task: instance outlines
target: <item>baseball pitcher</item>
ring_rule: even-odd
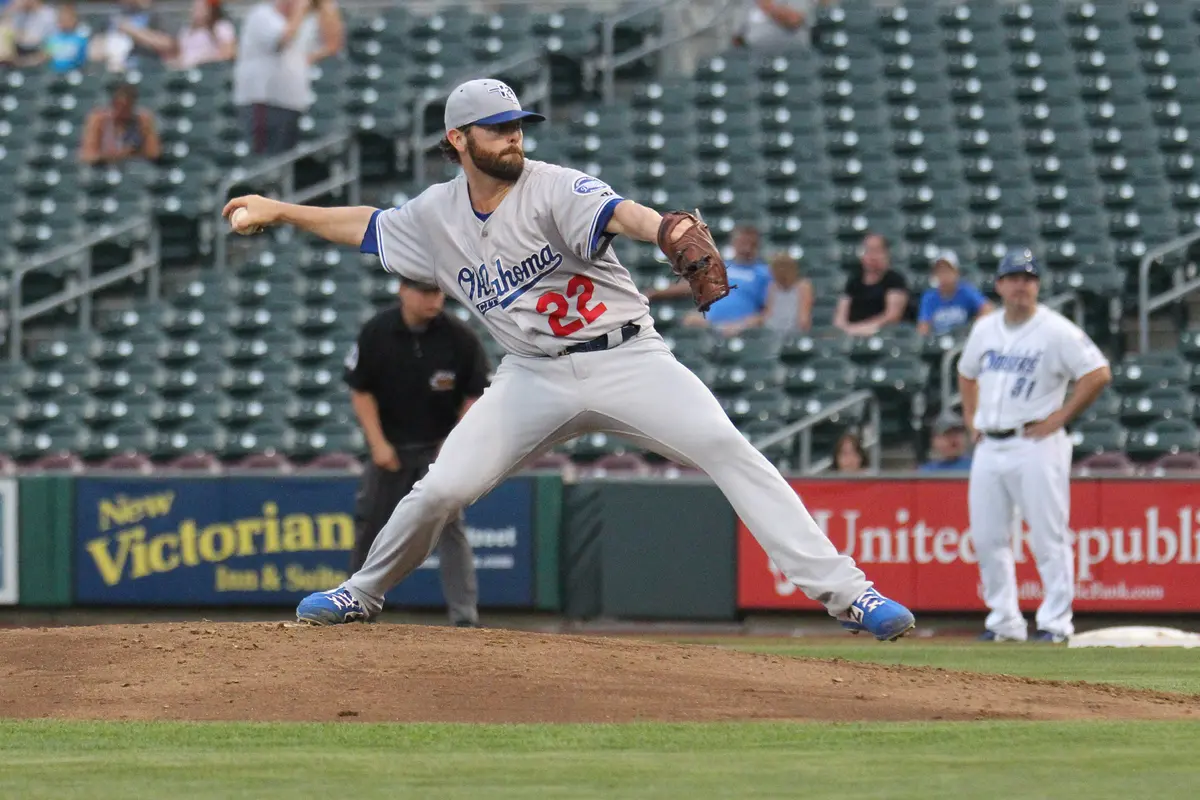
[[[306,597],[297,608],[298,619],[320,625],[362,620],[381,612],[384,594],[427,559],[445,522],[550,447],[590,431],[607,431],[710,474],[782,573],[850,630],[892,641],[914,627],[911,611],[879,594],[851,558],[838,552],[773,465],[738,432],[702,381],[676,360],[656,330],[646,301],[608,245],[616,235],[659,244],[677,274],[689,281],[697,307],[702,311],[729,292],[724,264],[706,226],[695,216],[680,212],[660,213],[621,196],[601,180],[574,170],[524,158],[522,123],[543,118],[522,108],[512,89],[500,81],[482,78],[459,85],[446,100],[444,153],[462,167],[456,179],[432,186],[399,208],[323,208],[292,205],[257,196],[235,198],[223,210],[237,232],[250,233],[270,225],[287,224],[378,256],[386,269],[412,280],[436,284],[472,311],[507,351],[489,387],[449,435],[426,477],[398,505],[359,570],[338,588]]]
[[[1019,608],[1012,541],[1014,513],[1018,510],[1030,529],[1030,543],[1045,594],[1036,615],[1036,640],[1062,643],[1073,633],[1074,564],[1068,530],[1072,446],[1064,427],[1085,410],[1112,379],[1107,359],[1082,330],[1057,312],[1038,303],[1040,269],[1030,249],[1009,250],[998,267],[995,286],[1003,301],[1003,311],[986,315],[973,325],[958,366],[964,418],[977,445],[969,474],[969,517],[988,613],[982,639],[989,641],[1026,641],[1028,630]],[[1067,399],[1067,386],[1075,380],[1075,389]]]

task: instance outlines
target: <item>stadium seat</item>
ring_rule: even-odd
[[[770,358],[715,366],[713,373],[706,383],[718,394],[743,394],[747,392],[759,392],[777,389],[783,385],[784,371],[782,364],[777,360]]]
[[[792,400],[784,391],[776,389],[767,391],[749,392],[727,396],[722,401],[722,406],[728,416],[740,429],[750,422],[776,422],[788,420],[791,416]]]
[[[1167,454],[1159,458],[1146,467],[1146,473],[1158,477],[1172,475],[1200,473],[1200,453],[1186,452]]]
[[[769,329],[760,328],[748,330],[734,336],[717,339],[709,355],[715,362],[724,364],[749,363],[778,360],[782,339],[777,332]]]
[[[131,452],[123,452],[109,457],[98,465],[101,470],[120,472],[132,472],[145,475],[154,474],[155,466],[149,458],[141,453]]]
[[[1073,469],[1075,475],[1082,477],[1101,475],[1131,476],[1137,473],[1137,466],[1122,453],[1118,452],[1101,452],[1083,458],[1076,462]]]
[[[837,356],[828,356],[813,359],[799,366],[788,368],[785,377],[785,387],[790,394],[807,394],[830,389],[846,392],[854,386],[857,376],[857,370],[853,363],[845,358]]]
[[[1095,420],[1078,422],[1072,428],[1070,434],[1075,460],[1098,454],[1124,451],[1129,438],[1128,430],[1114,419],[1097,419]]]
[[[1163,352],[1127,356],[1113,368],[1113,388],[1122,393],[1126,393],[1137,390],[1185,385],[1188,381],[1190,373],[1189,364],[1176,352]]]
[[[1148,389],[1139,393],[1126,395],[1122,401],[1120,416],[1122,423],[1131,427],[1137,427],[1159,419],[1191,419],[1196,415],[1197,400],[1187,389],[1176,386]]]
[[[588,464],[579,474],[592,478],[615,477],[646,477],[654,473],[649,463],[639,454],[631,452],[611,453],[600,457]]]
[[[1182,419],[1157,420],[1142,429],[1131,432],[1126,448],[1128,454],[1133,460],[1144,463],[1168,455],[1200,452],[1200,431],[1192,421]]]

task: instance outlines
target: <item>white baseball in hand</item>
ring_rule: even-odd
[[[236,233],[243,235],[248,235],[260,232],[262,230],[261,226],[250,226],[248,223],[249,211],[245,208],[236,208],[230,216],[230,222],[233,229]]]

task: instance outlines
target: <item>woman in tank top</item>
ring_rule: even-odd
[[[80,159],[84,164],[114,163],[133,158],[156,160],[162,151],[153,117],[148,111],[137,107],[137,91],[134,86],[122,83],[113,88],[111,105],[96,108],[88,115],[81,144]]]
[[[768,261],[773,281],[769,288],[765,313],[764,326],[781,332],[808,331],[812,324],[813,291],[811,282],[800,275],[799,267],[795,259],[785,253],[778,253]]]

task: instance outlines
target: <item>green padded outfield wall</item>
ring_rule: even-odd
[[[562,552],[565,614],[578,618],[603,617],[633,619],[728,620],[736,619],[736,516],[720,492],[712,483],[687,481],[646,482],[613,480],[588,482],[566,487],[564,494]]]
[[[564,486],[559,547],[563,613],[567,618],[586,619],[601,616],[600,547],[604,527],[603,512],[603,484],[589,483]]]
[[[66,607],[72,603],[72,555],[74,515],[74,477],[65,475],[19,477],[19,604],[24,607]]]
[[[540,611],[555,612],[561,611],[560,562],[559,540],[563,513],[563,482],[561,474],[537,475],[535,483],[534,538],[534,593],[536,609]]]

